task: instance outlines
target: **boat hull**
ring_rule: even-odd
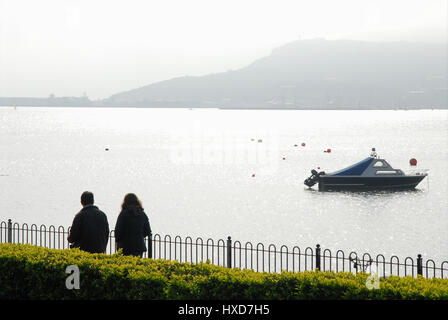
[[[416,175],[388,177],[373,177],[351,176],[341,176],[321,175],[318,181],[319,191],[342,190],[358,191],[375,190],[407,190],[414,189],[427,175]]]

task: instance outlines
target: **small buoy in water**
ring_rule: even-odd
[[[109,151],[109,148],[105,148],[105,151]]]
[[[281,159],[286,160],[286,158],[284,157]]]
[[[304,147],[305,145],[305,143],[302,143],[301,146]]]
[[[412,166],[416,166],[417,164],[417,160],[415,158],[411,158],[410,161],[410,165]]]
[[[258,142],[261,143],[262,141],[262,139],[258,139]]]
[[[297,147],[297,144],[295,144],[294,147]]]
[[[317,167],[317,169],[320,169],[320,167]]]
[[[255,177],[255,174],[252,174],[252,177]]]
[[[327,152],[325,153],[331,153],[331,149],[329,147],[328,149],[323,152]]]

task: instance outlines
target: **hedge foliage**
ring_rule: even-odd
[[[77,249],[67,250],[59,250],[19,244],[0,244],[0,299],[170,299],[211,299],[215,300],[228,299],[264,300],[317,299],[448,299],[448,279],[430,279],[406,277],[392,277],[380,280],[380,289],[368,289],[366,285],[368,274],[359,274],[311,271],[295,273],[289,272],[277,273],[260,273],[249,270],[230,269],[205,263],[193,264],[162,260],[142,259],[120,255],[90,254]],[[80,271],[80,289],[67,290],[65,281],[69,275],[65,272],[68,265],[77,265]]]

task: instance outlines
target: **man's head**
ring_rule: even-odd
[[[82,193],[81,198],[81,204],[84,206],[89,205],[93,205],[94,203],[94,196],[92,192],[86,191]]]

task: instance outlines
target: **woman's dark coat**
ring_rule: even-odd
[[[151,233],[151,230],[148,218],[142,208],[136,207],[123,209],[119,214],[115,228],[115,236],[118,248],[123,248],[123,254],[127,255],[131,254],[136,255],[140,255],[147,250],[144,239],[146,237]]]

